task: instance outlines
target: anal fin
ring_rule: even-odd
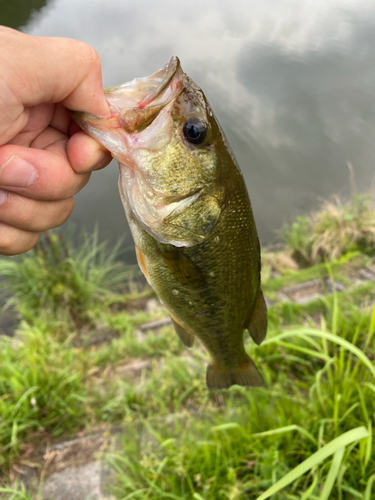
[[[171,314],[170,314],[175,330],[178,336],[182,342],[186,347],[190,348],[194,345],[195,336],[190,332],[178,321],[176,317]]]
[[[207,387],[210,389],[226,389],[236,384],[242,386],[260,386],[264,385],[264,380],[262,376],[259,372],[251,358],[247,356],[248,359],[242,364],[234,368],[221,367],[210,364],[207,369],[206,379]]]
[[[263,294],[261,289],[259,288],[256,302],[250,323],[247,328],[251,337],[257,345],[260,345],[264,339],[266,335],[267,329],[267,308]]]

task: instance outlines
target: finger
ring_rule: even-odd
[[[0,254],[5,255],[14,255],[26,252],[32,248],[37,242],[39,238],[39,233],[25,231],[2,223],[0,221]]]
[[[78,173],[88,172],[101,169],[108,165],[112,159],[111,154],[92,138],[82,131],[81,131],[74,134],[69,140],[67,144],[67,154],[69,162],[74,170]]]
[[[60,133],[64,136],[71,135],[70,132],[71,124],[74,123],[67,111],[61,104],[51,104],[46,103],[25,109],[25,116],[27,116],[27,122],[20,131],[14,131],[15,134],[6,144],[15,144],[23,146],[31,146],[33,142],[47,127]],[[0,145],[5,143],[3,136],[0,140]],[[34,144],[33,147],[41,147]]]
[[[50,126],[59,131],[67,135],[68,135],[71,124],[73,121],[71,117],[67,111],[65,107],[60,104],[56,104],[51,122],[50,121]]]
[[[24,106],[33,106],[43,102],[61,102],[70,109],[85,111],[103,115],[109,113],[102,86],[101,65],[99,56],[93,47],[81,41],[66,38],[40,37],[25,34],[5,27],[0,27],[0,45],[2,49],[2,58],[10,68],[4,76]]]
[[[57,105],[45,103],[26,109],[25,114],[28,118],[27,123],[23,126],[22,130],[17,132],[6,144],[13,144],[30,147],[31,144],[48,126],[53,118],[54,110]],[[4,143],[3,138],[1,138],[0,143]]]
[[[48,146],[46,150],[27,148],[15,145],[5,145],[0,148],[0,187],[9,191],[14,192],[33,199],[49,201],[67,199],[74,195],[86,185],[90,177],[90,173],[77,174],[71,167],[67,158],[65,147],[66,141],[59,141]]]
[[[4,223],[10,226],[27,231],[38,232],[47,230],[62,225],[70,215],[74,207],[74,200],[72,197],[66,200],[54,201],[38,201],[10,192],[0,189],[0,222]]]

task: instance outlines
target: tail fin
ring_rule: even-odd
[[[260,386],[264,385],[264,380],[262,376],[259,372],[251,358],[247,356],[248,359],[242,364],[234,368],[220,367],[210,364],[207,369],[206,379],[207,387],[210,389],[226,389],[236,384],[242,386]]]

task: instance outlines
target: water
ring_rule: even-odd
[[[167,62],[173,53],[178,55],[184,69],[204,90],[226,133],[244,173],[254,210],[261,242],[266,243],[273,239],[275,230],[295,216],[318,206],[322,199],[337,193],[345,197],[349,195],[349,177],[347,162],[351,162],[354,168],[358,190],[368,192],[374,175],[375,120],[375,1],[319,0],[267,0],[259,3],[253,0],[189,2],[139,0],[135,2],[115,0],[68,0],[42,1],[0,0],[0,20],[27,33],[46,36],[63,36],[81,39],[93,45],[102,58],[104,85],[113,85],[150,74]],[[132,243],[117,189],[118,166],[113,162],[108,168],[93,174],[89,185],[76,196],[76,207],[71,218],[78,226],[90,230],[98,223],[102,237],[114,242],[126,233],[126,246]]]

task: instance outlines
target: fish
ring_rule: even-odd
[[[119,191],[134,242],[138,264],[147,280],[169,313],[177,334],[185,346],[191,349],[197,336],[211,358],[206,373],[206,383],[209,389],[226,389],[236,384],[242,386],[261,386],[265,381],[244,348],[244,337],[246,330],[258,346],[267,334],[267,308],[261,288],[260,245],[250,200],[243,176],[229,144],[202,90],[183,72],[179,59],[174,55],[165,66],[149,76],[104,89],[110,112],[107,116],[98,116],[84,112],[71,111],[71,115],[81,128],[105,147],[119,163]]]

